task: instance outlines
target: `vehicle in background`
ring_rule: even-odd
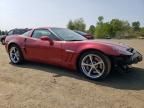
[[[106,39],[111,39],[111,37],[110,36],[106,36]]]
[[[14,29],[10,30],[7,34],[0,37],[0,41],[4,46],[5,42],[5,38],[8,36],[15,35],[20,35],[32,29],[24,28],[26,29]]]
[[[80,31],[76,30],[73,31],[83,36],[88,39],[94,39],[94,36],[90,34]]]
[[[144,39],[144,37],[142,36],[140,37],[137,38],[139,39]]]

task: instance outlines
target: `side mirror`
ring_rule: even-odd
[[[51,39],[47,36],[43,36],[39,38],[44,41],[49,41],[51,46],[52,45],[54,44],[54,43],[52,39]]]

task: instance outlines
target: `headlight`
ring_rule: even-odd
[[[118,52],[119,53],[123,55],[130,55],[128,56],[133,55],[132,53],[128,51],[124,48],[113,47],[113,50]]]

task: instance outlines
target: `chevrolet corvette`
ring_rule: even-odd
[[[45,27],[43,28],[39,28],[33,29],[23,34],[18,36],[14,35],[12,36],[6,37],[5,42],[6,51],[7,51],[10,59],[13,64],[20,64],[24,62],[25,60],[55,65],[78,71],[88,78],[93,80],[102,79],[106,77],[111,71],[114,68],[122,68],[124,69],[130,65],[137,63],[141,61],[142,61],[142,55],[137,51],[135,49],[123,44],[114,43],[109,41],[99,40],[88,40],[84,37],[76,33],[75,32],[65,28]]]

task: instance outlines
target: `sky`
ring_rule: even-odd
[[[104,16],[104,21],[109,21],[114,18],[118,18],[122,20],[128,20],[130,23],[134,21],[140,21],[142,27],[143,25],[144,27],[144,0],[0,0],[0,29],[5,30],[9,30],[15,28],[24,28],[45,27],[49,26],[60,27],[66,27],[67,24],[69,20],[73,20],[79,18],[84,18],[86,25],[87,23],[87,28],[91,25],[96,25],[97,20],[98,16]]]

